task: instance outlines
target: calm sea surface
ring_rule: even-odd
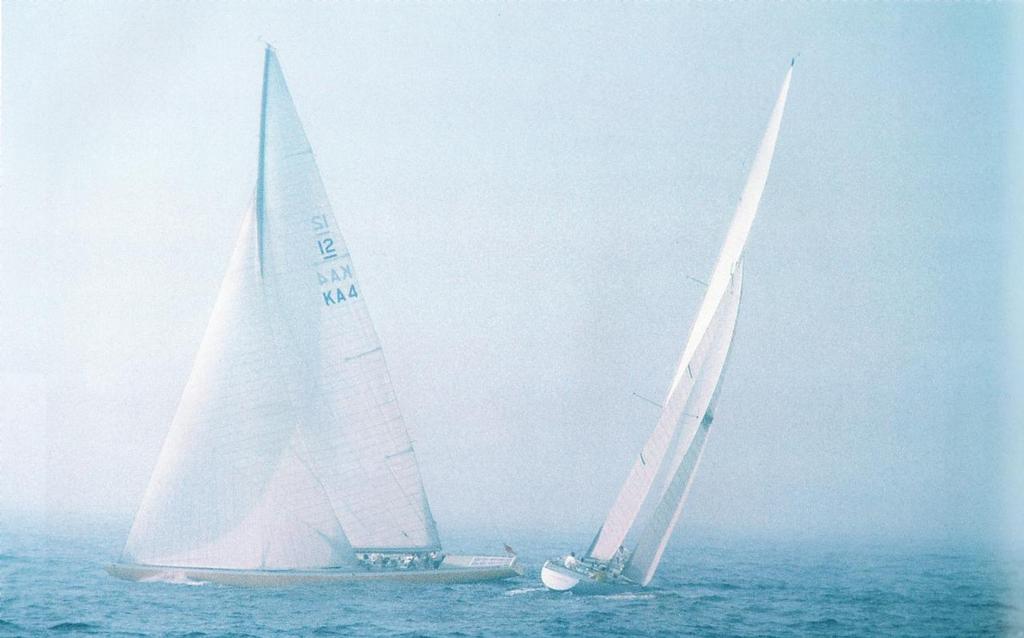
[[[550,593],[539,587],[538,569],[544,558],[558,553],[557,538],[517,548],[528,569],[525,577],[496,584],[445,586],[309,586],[272,590],[248,590],[206,584],[130,583],[112,579],[102,570],[124,540],[106,531],[63,533],[17,530],[0,523],[0,636],[87,635],[150,636],[676,636],[1024,636],[1024,601],[1015,599],[1010,580],[1020,577],[1021,565],[978,551],[899,550],[875,547],[832,547],[735,542],[671,547],[651,589],[588,596]]]

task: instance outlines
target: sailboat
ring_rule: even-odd
[[[781,123],[795,60],[790,64],[742,194],[654,430],[640,450],[624,484],[588,550],[578,559],[574,553],[562,559],[546,561],[541,570],[542,583],[554,591],[602,589],[610,585],[646,586],[651,582],[678,520],[704,450],[717,405],[722,378],[734,336],[742,288],[744,248],[764,190]]]
[[[353,263],[329,203],[312,150],[299,119],[274,48],[267,46],[264,57],[256,189],[186,387],[119,561],[107,567],[112,575],[130,580],[175,579],[252,586],[319,582],[382,581],[453,583],[501,579],[522,574],[516,557],[445,554],[421,479],[417,459]]]

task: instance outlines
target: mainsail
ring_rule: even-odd
[[[142,564],[249,569],[291,569],[353,565],[355,550],[428,551],[441,548],[411,441],[398,406],[389,372],[349,254],[334,217],[311,150],[272,47],[265,51],[256,198],[243,227],[191,374],[124,550],[124,560]]]
[[[604,562],[612,559],[634,527],[642,512],[646,513],[637,543],[625,572],[627,576],[643,584],[649,582],[679,516],[686,493],[700,457],[711,421],[721,376],[730,347],[738,310],[742,279],[742,255],[766,182],[779,131],[792,74],[792,64],[786,75],[712,275],[703,301],[691,330],[655,429],[642,448],[605,521],[587,553],[590,557]]]

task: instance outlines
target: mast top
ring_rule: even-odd
[[[263,43],[265,46],[265,50],[270,51],[276,52],[275,47],[268,41],[264,39],[262,34],[255,39],[259,42]]]

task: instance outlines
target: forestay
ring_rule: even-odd
[[[353,564],[353,549],[431,550],[440,548],[412,445],[396,400],[386,363],[348,252],[333,215],[312,152],[296,112],[274,51],[266,48],[256,204],[247,217],[185,391],[124,550],[126,560],[144,564],[269,569],[328,567]]]
[[[729,229],[702,303],[692,327],[654,431],[645,443],[588,553],[593,558],[604,561],[610,560],[625,540],[653,491],[659,498],[676,475],[673,467],[662,468],[663,463],[672,450],[679,451],[681,443],[688,445],[699,422],[704,412],[694,412],[688,409],[696,377],[703,374],[701,361],[697,360],[696,351],[705,338],[727,292],[742,255],[766,182],[778,135],[792,74],[792,65],[786,75]],[[657,501],[653,501],[651,507],[657,507]]]

